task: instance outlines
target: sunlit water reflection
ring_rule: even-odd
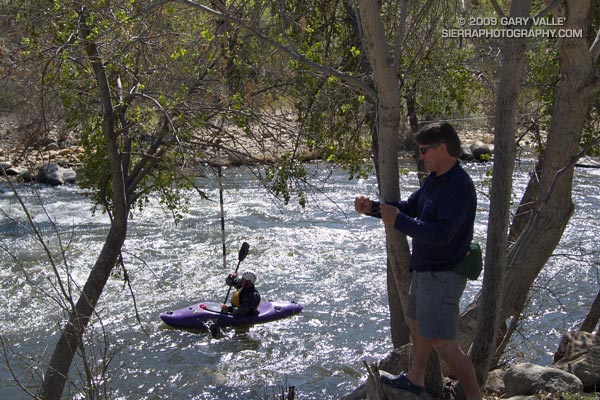
[[[385,281],[384,233],[380,221],[355,215],[352,204],[355,194],[377,195],[375,179],[351,180],[337,169],[311,198],[305,210],[295,204],[285,206],[271,198],[249,172],[242,168],[227,168],[225,174],[226,237],[228,268],[223,269],[217,184],[214,177],[199,178],[198,184],[207,192],[212,201],[203,200],[193,193],[189,213],[178,224],[156,203],[151,203],[131,220],[124,256],[134,296],[124,283],[118,270],[103,294],[93,326],[108,333],[114,355],[109,373],[112,399],[188,399],[271,398],[286,386],[296,386],[298,399],[335,399],[355,388],[364,377],[363,360],[370,361],[384,356],[391,347]],[[575,188],[576,212],[556,253],[538,279],[528,312],[507,356],[547,364],[562,332],[575,326],[585,315],[598,288],[597,222],[598,192],[598,170],[578,170]],[[4,192],[0,199],[0,244],[2,251],[0,270],[1,332],[17,353],[43,361],[49,359],[62,316],[51,298],[57,298],[53,274],[40,246],[26,233],[30,230],[14,196]],[[306,305],[301,315],[238,332],[231,330],[219,341],[206,334],[168,329],[158,318],[158,313],[202,300],[221,301],[225,294],[224,276],[237,265],[237,252],[243,241],[251,243],[250,253],[240,268],[252,268],[259,273],[258,287],[264,299],[295,300]],[[54,255],[63,246],[70,264],[61,274],[69,274],[82,285],[103,243],[109,221],[107,215],[90,213],[91,205],[78,187],[38,188],[19,191]],[[468,163],[467,168],[478,186],[479,204],[476,237],[484,244],[488,206],[486,186],[481,184],[490,165]],[[15,386],[5,368],[0,373],[0,398],[27,398]],[[16,373],[26,383],[44,368],[25,370],[17,355],[10,355]],[[526,184],[528,163],[515,174],[516,201]],[[416,174],[402,175],[403,197],[417,188]],[[480,288],[481,281],[470,282],[462,302],[465,306]],[[311,165],[310,170],[322,179],[329,175],[328,167]],[[135,298],[142,326],[137,322],[133,307]],[[54,229],[60,232],[61,242],[57,241]]]

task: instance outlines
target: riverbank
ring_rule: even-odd
[[[15,176],[24,181],[31,181],[35,180],[39,170],[43,165],[55,164],[59,167],[75,171],[81,167],[81,157],[84,151],[83,147],[79,146],[78,140],[74,138],[62,137],[56,131],[40,140],[35,135],[36,127],[31,125],[27,126],[20,125],[16,117],[4,115],[0,117],[0,166],[8,176]],[[35,145],[30,144],[35,142]]]
[[[15,176],[24,181],[35,181],[40,168],[45,165],[52,164],[68,170],[77,171],[81,166],[81,158],[84,152],[76,135],[60,132],[59,128],[51,129],[49,134],[37,134],[38,128],[32,124],[26,125],[20,124],[16,116],[0,115],[0,165],[9,176]],[[207,145],[201,148],[202,159],[191,160],[190,166],[209,163],[232,166],[254,164],[268,164],[277,162],[288,154],[294,154],[297,159],[308,161],[320,159],[320,155],[302,144],[289,137],[249,137],[240,132],[240,135],[232,135],[221,142],[219,151]],[[493,155],[493,135],[484,128],[458,131],[463,143],[463,153],[465,161]],[[404,159],[412,159],[415,155],[405,151],[398,156]],[[234,149],[244,149],[239,151]]]

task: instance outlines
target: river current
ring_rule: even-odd
[[[304,209],[292,201],[287,206],[271,196],[245,167],[224,169],[224,197],[227,267],[223,268],[217,181],[212,171],[196,182],[207,193],[209,201],[190,191],[190,210],[179,223],[154,200],[132,216],[123,254],[133,293],[123,282],[123,273],[117,270],[103,293],[93,324],[95,333],[93,343],[100,344],[103,330],[109,341],[110,357],[98,352],[97,358],[111,359],[107,379],[110,399],[270,399],[289,386],[295,386],[298,399],[336,399],[356,388],[365,377],[363,361],[372,362],[392,350],[385,283],[385,237],[380,220],[358,215],[353,211],[353,196],[360,194],[377,197],[375,178],[349,180],[346,173],[325,164],[309,164],[314,189]],[[63,317],[52,297],[57,297],[55,281],[43,249],[32,237],[16,197],[5,186],[0,189],[0,332],[8,349],[0,370],[0,399],[29,399],[15,384],[6,362],[25,386],[43,371],[57,340],[57,331]],[[599,288],[598,231],[599,185],[600,169],[577,169],[574,188],[575,212],[559,246],[536,282],[526,314],[508,349],[506,361],[528,361],[548,365],[562,333],[577,326],[586,314]],[[159,318],[159,313],[200,301],[222,301],[227,291],[223,278],[237,266],[237,252],[244,241],[250,243],[250,251],[239,270],[252,269],[258,273],[257,286],[264,300],[293,300],[304,304],[303,314],[241,331],[227,330],[223,339],[214,339],[208,334],[168,329]],[[54,255],[64,247],[70,274],[82,286],[100,250],[109,226],[108,216],[91,212],[92,205],[77,186],[19,188],[19,192]],[[479,191],[475,238],[485,245],[488,203],[486,182],[491,164],[465,164]],[[531,162],[519,163],[515,174],[515,204],[527,183]],[[419,185],[415,172],[401,175],[402,197],[406,196]],[[481,287],[481,280],[469,282],[461,303],[464,308]],[[73,375],[84,374],[78,364],[70,370]],[[134,299],[139,315],[139,323],[134,312]]]

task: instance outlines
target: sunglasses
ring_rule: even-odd
[[[429,149],[436,147],[435,145],[429,145],[427,146],[422,146],[418,147],[419,152],[421,155],[425,155]]]

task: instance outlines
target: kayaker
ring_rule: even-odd
[[[241,276],[234,272],[228,275],[226,279],[226,284],[237,289],[232,296],[231,307],[223,303],[221,307],[223,312],[227,312],[232,314],[236,317],[251,316],[255,316],[259,314],[258,309],[261,299],[260,293],[258,291],[255,287],[256,278],[256,273],[250,269],[241,274]]]

